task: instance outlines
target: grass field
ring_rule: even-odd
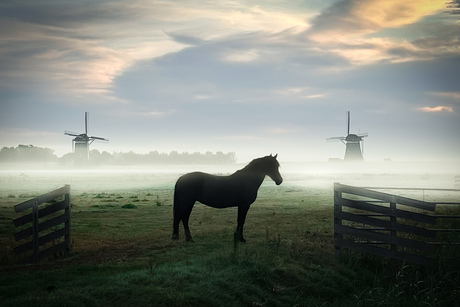
[[[335,260],[333,241],[333,181],[361,185],[382,185],[383,181],[392,186],[453,187],[455,175],[418,173],[402,174],[389,173],[383,174],[283,173],[284,183],[278,187],[268,178],[259,190],[259,196],[249,211],[245,227],[246,244],[236,244],[233,239],[236,226],[236,208],[218,210],[197,204],[192,213],[190,225],[196,243],[186,243],[181,228],[181,240],[172,242],[172,199],[174,183],[180,172],[151,171],[59,172],[5,172],[1,174],[0,206],[0,306],[125,306],[133,304],[140,306],[424,306],[457,306],[460,298],[458,261],[447,262],[434,269],[403,265],[395,278],[389,273],[387,260],[348,252],[340,263]],[[71,184],[73,252],[69,256],[44,261],[34,265],[15,265],[16,257],[11,251],[15,244],[13,237],[15,231],[12,221],[17,217],[12,208],[16,204],[64,185]],[[424,198],[438,199],[449,195],[423,194]]]

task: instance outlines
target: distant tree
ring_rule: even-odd
[[[15,160],[16,156],[16,149],[13,147],[3,147],[0,151],[0,161],[3,162],[12,162]]]
[[[140,154],[132,151],[124,153],[122,152],[114,152],[111,154],[105,151],[101,153],[96,149],[92,149],[89,154],[89,159],[88,163],[91,165],[112,164],[117,165],[132,165],[155,164],[227,164],[236,162],[236,156],[234,152],[224,153],[221,151],[214,153],[208,151],[204,153],[196,152],[191,153],[185,152],[171,151],[169,154],[156,151],[152,151],[146,154]],[[31,145],[20,145],[16,148],[12,147],[3,147],[0,151],[0,162],[49,162],[58,161],[63,164],[74,164],[75,153],[68,153],[59,158],[54,154],[54,150],[47,148],[42,148]]]
[[[74,153],[68,153],[66,154],[65,154],[61,157],[59,158],[59,162],[62,164],[72,164],[74,160],[74,155],[75,157]]]
[[[10,147],[3,147],[0,151],[0,162],[52,162],[57,161],[57,157],[52,149],[48,148],[44,148],[36,147],[32,145],[18,145],[18,148]]]

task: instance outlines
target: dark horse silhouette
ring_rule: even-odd
[[[193,241],[189,228],[189,218],[195,202],[198,201],[203,204],[216,208],[238,207],[237,230],[238,239],[242,242],[246,241],[243,236],[243,227],[250,205],[256,200],[257,192],[265,177],[267,175],[279,186],[283,180],[278,170],[280,165],[276,159],[278,155],[259,158],[252,161],[245,167],[228,176],[217,176],[200,172],[194,172],[185,174],[178,179],[175,186],[174,197],[174,210],[173,233],[172,239],[175,240],[179,238],[179,224],[182,220],[187,241]]]

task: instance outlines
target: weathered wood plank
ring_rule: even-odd
[[[52,205],[41,209],[39,209],[38,214],[39,218],[41,218],[53,213],[57,212],[60,210],[65,209],[65,208],[67,204],[65,200]],[[13,221],[15,227],[18,227],[31,222],[33,221],[33,215],[34,214],[30,213],[14,220]]]
[[[15,212],[18,213],[26,210],[33,207],[36,198],[39,204],[46,202],[48,202],[60,196],[70,193],[70,187],[69,185],[65,185],[65,186],[56,190],[38,197],[31,199],[19,204],[15,205],[14,208]]]
[[[18,246],[13,249],[16,255],[18,255],[28,251],[31,251],[33,248],[33,243],[34,242],[30,241]]]
[[[57,212],[66,208],[67,204],[65,200],[62,201],[41,209],[40,209],[38,213],[39,214],[39,218],[41,218],[50,214]]]
[[[432,238],[436,237],[436,231],[431,230],[414,226],[411,226],[399,223],[394,223],[394,225],[389,221],[387,221],[371,217],[361,216],[346,212],[337,213],[337,218],[344,220],[350,221],[383,228],[393,230],[399,232],[403,232],[420,236],[428,237]]]
[[[38,242],[40,246],[57,239],[65,236],[68,234],[68,230],[66,228],[62,228],[58,230],[56,230],[56,231],[39,238],[38,241],[40,242]],[[14,248],[14,252],[18,255],[28,251],[31,251],[33,248],[33,243],[34,242],[30,241]]]
[[[57,239],[65,236],[66,234],[67,236],[68,231],[66,228],[62,228],[55,231],[44,236],[39,238],[39,244],[40,246]]]
[[[352,194],[379,200],[383,200],[391,203],[395,203],[403,205],[417,208],[434,212],[437,204],[417,200],[391,194],[361,188],[345,185],[338,183],[334,183],[334,189],[343,193]]]
[[[37,198],[32,198],[34,199],[31,199],[22,203],[15,205],[14,208],[15,212],[18,213],[24,211],[33,207],[35,203],[36,199]]]
[[[402,247],[405,247],[427,252],[436,252],[436,246],[432,245],[428,243],[410,239],[398,237],[394,237],[389,234],[380,233],[372,231],[354,228],[355,227],[343,226],[341,225],[336,227],[336,231],[344,235],[375,240],[388,244],[395,244]]]
[[[66,251],[67,253],[67,242],[64,241],[64,242],[59,243],[49,248],[39,252],[39,260],[46,258],[53,255],[54,254],[61,251]]]
[[[31,222],[33,221],[33,214],[31,213],[28,214],[14,220],[13,221],[15,227],[18,227]]]
[[[334,200],[336,204],[347,207],[381,214],[384,215],[394,215],[398,218],[408,219],[413,220],[419,222],[430,224],[436,224],[437,218],[438,217],[399,209],[392,210],[390,207],[385,207],[361,201],[356,201],[344,198],[338,198]]]
[[[362,244],[346,240],[336,240],[334,245],[344,248],[346,248],[385,257],[402,261],[405,261],[417,264],[428,266],[435,266],[436,262],[434,259],[422,256],[410,254],[403,253],[398,251],[393,251],[389,249],[373,246],[366,244]]]
[[[68,214],[65,213],[59,216],[43,222],[38,225],[39,232],[45,230],[46,230],[54,226],[56,226],[66,222],[69,218]]]
[[[33,227],[28,227],[30,228],[25,229],[14,234],[15,240],[18,241],[24,239],[33,235]]]
[[[70,187],[69,185],[65,185],[64,187],[58,189],[44,195],[37,197],[38,201],[40,204],[42,203],[51,201],[60,196],[62,196],[70,192]]]

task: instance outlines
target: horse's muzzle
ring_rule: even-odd
[[[280,185],[283,181],[284,180],[280,177],[279,179],[275,180],[276,185]]]

